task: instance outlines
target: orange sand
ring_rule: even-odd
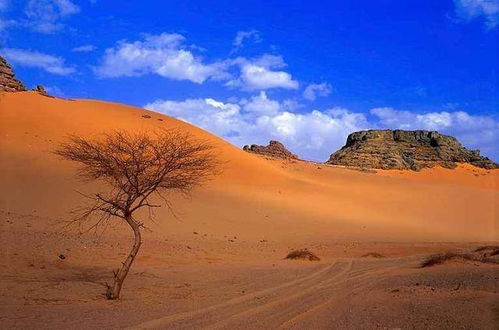
[[[399,171],[380,171],[372,173],[314,163],[271,160],[247,153],[196,127],[166,116],[141,109],[107,102],[50,98],[32,92],[0,94],[0,308],[0,328],[27,328],[48,329],[129,327],[191,329],[207,327],[221,329],[326,328],[493,328],[497,320],[497,264],[450,264],[428,269],[416,268],[425,253],[474,248],[480,242],[498,240],[499,171],[490,171],[463,165],[454,170],[435,168],[419,172]],[[171,195],[178,217],[174,217],[165,209],[158,209],[144,234],[144,242],[125,284],[120,302],[106,301],[102,295],[105,285],[130,249],[130,229],[118,222],[101,236],[80,235],[75,231],[61,231],[59,221],[70,219],[69,211],[85,201],[75,190],[92,193],[104,186],[79,182],[75,177],[76,165],[60,160],[51,153],[68,134],[91,136],[113,129],[148,130],[156,127],[175,127],[187,130],[200,139],[208,139],[215,145],[223,165],[223,173],[195,192],[190,200]],[[282,258],[292,249],[308,247],[322,258],[318,263],[287,261]],[[383,259],[361,258],[367,252],[378,252],[388,257]],[[68,256],[63,261],[57,257],[61,252]]]
[[[188,234],[195,227],[203,227],[205,231],[215,234],[234,232],[244,237],[270,237],[289,240],[317,239],[317,236],[341,239],[397,241],[485,241],[498,239],[498,185],[499,171],[490,171],[464,165],[454,170],[438,168],[419,172],[401,171],[379,171],[375,174],[312,163],[269,160],[242,151],[217,137],[191,125],[163,115],[132,107],[107,102],[50,98],[28,93],[2,93],[0,100],[1,149],[0,168],[2,187],[0,206],[2,210],[51,218],[67,217],[70,209],[83,201],[74,189],[92,192],[92,185],[86,185],[74,179],[75,165],[56,158],[51,153],[67,134],[93,136],[110,129],[148,130],[157,127],[180,127],[203,139],[208,139],[216,145],[224,165],[224,173],[193,194],[193,200],[179,200],[176,205],[181,219],[176,221],[166,210],[156,212],[160,229],[166,234]],[[144,114],[152,115],[151,119],[142,118]]]

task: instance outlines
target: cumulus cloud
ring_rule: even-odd
[[[298,82],[292,79],[292,77],[289,73],[282,71],[272,71],[264,67],[250,64],[243,66],[241,70],[240,82],[244,88],[251,90],[258,90],[274,88],[294,89],[298,89]]]
[[[72,49],[73,52],[91,52],[95,50],[96,49],[94,45],[81,45],[83,46],[79,46]]]
[[[139,76],[149,74],[155,74],[175,80],[186,80],[200,84],[208,80],[223,81],[225,86],[249,91],[270,89],[274,88],[297,89],[300,85],[292,77],[290,73],[278,69],[287,66],[281,56],[265,54],[259,57],[250,59],[242,57],[227,59],[207,64],[202,58],[193,54],[193,50],[199,47],[186,46],[184,37],[179,34],[162,33],[158,35],[147,35],[142,40],[134,41],[120,41],[114,47],[106,49],[104,56],[100,59],[100,64],[94,68],[95,73],[102,78],[124,77]]]
[[[176,80],[188,80],[199,84],[209,79],[220,79],[226,75],[224,63],[220,63],[204,64],[201,58],[195,56],[184,44],[185,39],[182,35],[176,34],[163,33],[159,35],[148,35],[142,40],[132,42],[124,41],[119,41],[115,47],[107,48],[99,66],[94,69],[98,76],[105,78],[125,76],[139,76],[153,73],[168,78]]]
[[[326,160],[332,152],[344,144],[347,135],[352,131],[368,128],[367,118],[363,114],[351,112],[345,109],[336,108],[324,111],[313,110],[305,113],[296,113],[285,110],[285,105],[277,101],[269,99],[264,91],[250,99],[237,102],[221,102],[210,98],[204,99],[189,99],[182,101],[158,100],[145,105],[145,108],[176,117],[212,132],[238,146],[250,143],[266,144],[271,139],[276,139],[283,142],[291,150],[298,153],[302,158],[322,161]]]
[[[260,34],[259,31],[255,30],[251,30],[247,31],[238,31],[234,40],[232,44],[233,46],[232,52],[236,52],[242,48],[247,40],[253,40],[253,42],[257,43],[261,42]]]
[[[319,96],[323,97],[327,96],[331,93],[332,89],[331,85],[328,83],[323,83],[317,84],[313,83],[315,84],[309,84],[305,89],[303,93],[303,97],[309,101],[313,101]]]
[[[63,58],[34,51],[11,48],[2,48],[0,53],[7,58],[10,62],[21,66],[37,68],[56,75],[66,75],[76,72],[75,68],[65,64],[65,60]]]
[[[491,117],[471,115],[463,111],[418,113],[396,110],[392,108],[375,108],[370,111],[370,117],[365,114],[338,107],[324,110],[315,109],[297,112],[286,109],[285,103],[270,99],[264,91],[248,99],[223,102],[211,98],[201,99],[188,99],[183,101],[157,100],[145,105],[145,108],[179,118],[220,136],[237,146],[254,143],[265,144],[272,139],[280,140],[292,151],[309,160],[325,161],[331,153],[343,146],[350,132],[366,129],[381,129],[386,128],[411,130],[418,129],[435,130],[455,136],[467,147],[481,149],[485,155],[498,159],[499,153],[496,149],[499,144],[499,121]]]
[[[226,84],[226,86],[240,88],[244,90],[263,90],[275,88],[292,89],[298,89],[299,85],[298,81],[294,80],[288,72],[277,70],[287,66],[281,56],[265,54],[255,59],[237,58],[230,63],[239,67],[240,73],[236,79],[229,80]]]
[[[249,101],[243,100],[241,103],[243,104],[244,110],[250,113],[266,115],[270,115],[275,114],[280,110],[281,106],[279,102],[269,99],[264,91],[261,91],[259,95],[252,97]]]
[[[80,12],[80,8],[70,0],[29,0],[27,4],[24,12],[28,20],[26,24],[28,26],[34,31],[47,34],[56,32],[62,29],[64,25],[63,25],[62,20],[72,15]]]
[[[492,29],[496,28],[499,24],[499,0],[454,0],[455,8],[455,13],[457,17],[463,20],[468,21],[474,20],[478,18],[483,18],[484,22],[487,29]]]
[[[417,129],[434,130],[457,137],[459,141],[468,147],[482,150],[483,154],[499,159],[499,121],[491,117],[487,116],[471,115],[463,111],[446,112],[448,111],[422,113],[415,113],[408,111],[396,110],[392,108],[375,108],[371,110],[371,114],[377,117],[377,127],[394,128],[409,130]]]

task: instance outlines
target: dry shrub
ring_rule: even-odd
[[[320,259],[319,257],[312,252],[307,250],[308,249],[304,249],[300,250],[295,250],[290,252],[286,257],[286,259],[290,259],[294,260],[299,259],[307,259],[310,261],[319,261]]]
[[[420,266],[421,268],[433,266],[439,264],[441,264],[447,261],[461,257],[460,254],[449,252],[444,253],[434,254],[429,256],[424,260],[423,261]]]
[[[422,268],[442,264],[448,261],[458,259],[467,261],[471,261],[483,263],[499,264],[499,260],[496,258],[491,258],[499,253],[497,249],[494,250],[490,253],[486,253],[482,254],[476,253],[478,249],[471,253],[457,253],[449,252],[431,255],[424,259],[420,266]],[[487,249],[481,249],[478,252],[481,252]]]
[[[482,246],[475,249],[474,252],[483,252],[488,256],[492,256],[499,255],[499,246],[489,245],[485,246]]]

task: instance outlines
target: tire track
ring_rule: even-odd
[[[396,268],[400,268],[402,264],[406,265],[407,260],[390,260],[379,262],[358,262],[351,259],[339,259],[320,270],[304,277],[284,283],[276,287],[262,290],[215,305],[198,310],[170,315],[142,323],[130,329],[216,329],[255,328],[276,328],[287,329],[295,326],[304,320],[314,315],[337,299],[344,299],[350,295],[369,288],[373,285],[373,280]]]

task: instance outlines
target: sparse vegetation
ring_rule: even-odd
[[[312,252],[306,249],[301,249],[303,250],[295,250],[290,252],[286,257],[286,259],[290,259],[294,260],[299,259],[304,260],[315,261],[319,261],[320,259],[319,257]]]
[[[93,140],[82,137],[73,136],[54,152],[64,159],[80,163],[79,176],[89,181],[99,181],[106,184],[108,191],[85,195],[91,203],[82,208],[72,222],[82,226],[87,220],[92,220],[89,229],[95,229],[100,225],[106,226],[109,220],[119,220],[128,225],[134,232],[134,244],[128,256],[119,269],[113,271],[114,280],[112,285],[107,285],[107,299],[118,299],[125,279],[142,243],[141,229],[144,228],[144,223],[135,217],[137,211],[144,208],[150,210],[162,206],[153,201],[153,197],[160,200],[172,211],[171,201],[166,193],[175,192],[188,196],[193,188],[199,185],[210,176],[216,173],[217,162],[213,153],[213,147],[204,142],[193,139],[189,134],[174,130],[160,130],[152,133],[141,132],[131,133],[120,131],[106,134],[100,139]]]
[[[421,268],[433,266],[439,264],[441,264],[447,261],[461,257],[462,257],[462,255],[455,253],[449,252],[445,252],[447,253],[434,254],[429,256],[424,260],[423,261],[420,266]]]
[[[499,254],[499,246],[489,245],[485,246],[482,246],[475,249],[474,252],[482,252],[489,256],[494,256]]]
[[[461,253],[449,252],[436,254],[428,256],[420,265],[421,268],[442,264],[448,261],[455,260],[471,261],[475,262],[486,263],[499,264],[499,260],[496,258],[491,258],[496,255],[499,254],[498,249],[494,249],[489,253],[476,253],[478,252],[482,252],[486,250],[492,250],[486,247],[482,247],[477,249],[470,253]]]
[[[385,258],[385,256],[379,253],[375,252],[369,252],[371,253],[367,253],[361,256],[361,257],[365,257],[380,258]]]

